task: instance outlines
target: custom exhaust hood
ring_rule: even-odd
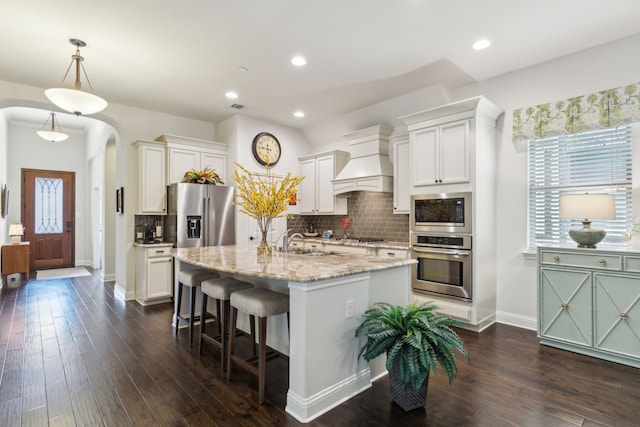
[[[393,167],[388,155],[388,145],[392,129],[378,125],[342,135],[349,141],[349,150],[351,157],[348,163],[338,174],[333,181],[334,195],[342,194],[355,191],[392,192],[393,178]]]

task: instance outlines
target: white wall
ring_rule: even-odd
[[[0,109],[0,192],[7,182],[7,175],[8,177],[7,168],[7,126],[8,128],[6,117]],[[9,241],[8,231],[9,217],[5,218],[0,215],[0,245]],[[1,214],[2,209],[0,209]]]

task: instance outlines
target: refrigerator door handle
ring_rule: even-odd
[[[203,246],[209,246],[208,232],[208,225],[209,211],[210,205],[209,207],[210,200],[207,196],[203,200],[203,204],[202,227],[202,238]]]

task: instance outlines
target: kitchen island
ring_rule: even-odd
[[[382,301],[404,305],[410,301],[410,265],[416,261],[400,258],[389,258],[356,254],[306,254],[276,253],[266,256],[258,255],[255,246],[216,246],[210,247],[173,249],[172,252],[177,261],[176,271],[194,266],[211,270],[251,282],[256,286],[267,287],[290,295],[290,333],[287,341],[286,317],[269,319],[267,345],[289,355],[289,384],[286,411],[301,422],[308,422],[348,399],[371,387],[371,380],[386,374],[383,357],[369,363],[357,357],[364,338],[355,338],[355,330],[360,322],[362,314],[376,302]]]

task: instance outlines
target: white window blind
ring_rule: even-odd
[[[608,233],[601,245],[625,247],[624,234],[632,226],[632,138],[630,125],[613,129],[601,130],[532,141],[528,143],[529,195],[529,248],[542,244],[575,244],[568,235],[569,229],[582,226],[581,220],[559,219],[559,199],[561,194],[570,193],[606,193],[615,195],[616,213],[616,220],[592,220],[592,228],[603,228]]]

